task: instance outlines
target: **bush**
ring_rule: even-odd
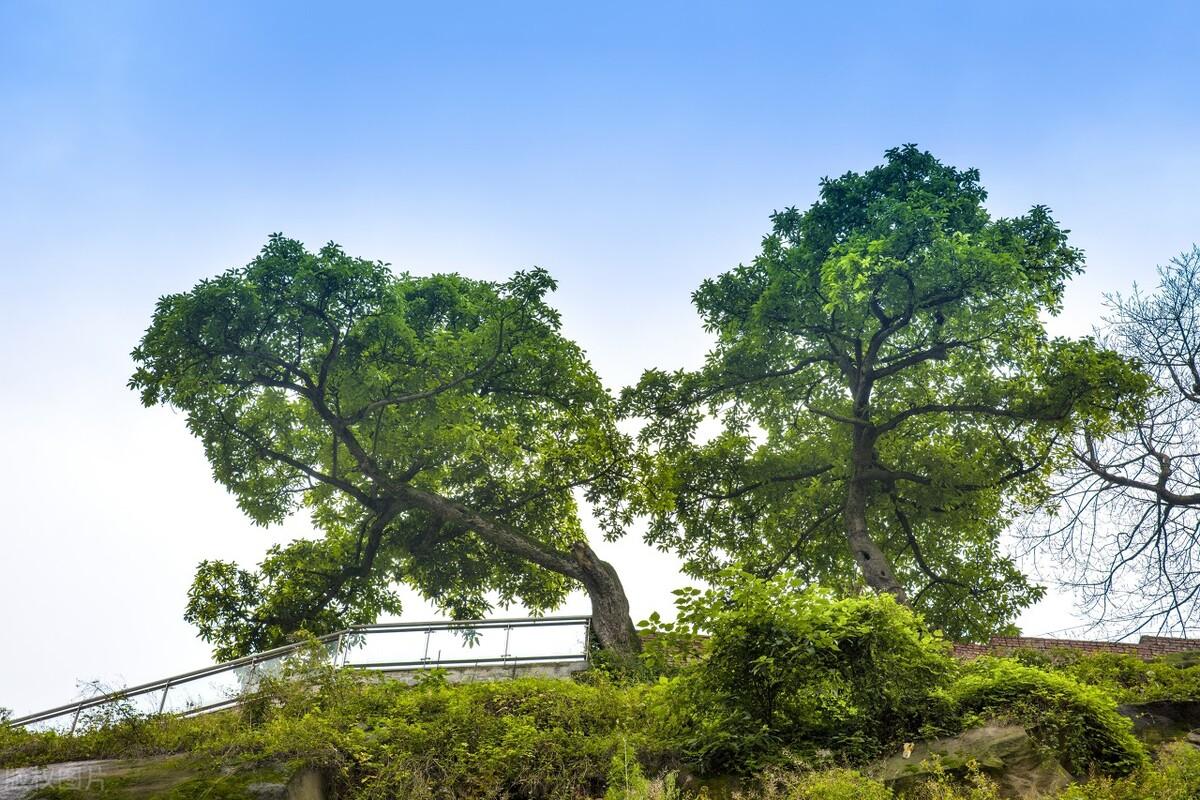
[[[723,583],[703,594],[695,590],[680,593],[674,636],[708,632],[703,658],[684,667],[667,685],[663,693],[665,732],[686,758],[706,772],[748,772],[790,749],[830,750],[854,761],[871,757],[904,738],[914,736],[931,715],[931,700],[950,680],[956,667],[943,640],[925,630],[913,613],[885,595],[837,599],[784,578],[765,581],[743,574],[727,574]]]
[[[1080,657],[1058,667],[1059,671],[1069,675],[1084,683],[1104,688],[1119,702],[1144,702],[1160,700],[1192,700],[1200,698],[1200,666],[1184,661],[1180,665],[1166,660],[1145,661],[1133,655],[1100,653]]]
[[[1130,776],[1118,779],[1100,778],[1086,784],[1070,787],[1061,796],[1061,800],[1195,800],[1200,797],[1200,751],[1187,743],[1174,743],[1163,750],[1158,763],[1144,768]]]
[[[649,792],[650,782],[645,778],[635,753],[630,754],[627,742],[622,742],[623,746],[612,757],[608,774],[605,800],[627,800],[645,797]]]
[[[1080,777],[1095,772],[1111,776],[1126,775],[1145,764],[1145,751],[1132,733],[1131,722],[1117,713],[1115,700],[1100,688],[1083,684],[1068,675],[1046,671],[1007,659],[981,658],[971,664],[949,690],[948,696],[965,724],[987,717],[1011,718],[1022,722],[1035,739],[1058,755],[1068,770]]]
[[[1101,652],[1089,654],[1067,648],[1058,648],[1048,651],[1017,648],[1009,656],[1027,666],[1032,666],[1069,675],[1083,683],[1102,688],[1109,693],[1120,703],[1135,703],[1162,700],[1193,700],[1200,697],[1200,654],[1194,653],[1173,654],[1148,661],[1131,654]]]
[[[735,800],[897,800],[894,792],[884,784],[852,769],[838,768],[813,771],[803,769],[791,771],[773,768],[766,771],[755,779],[749,789],[735,794]],[[943,771],[935,763],[932,777],[903,796],[905,800],[1001,800],[998,788],[971,763],[965,778],[956,778]]]
[[[391,682],[363,683],[354,691],[332,699],[320,693],[305,703],[268,703],[262,721],[233,745],[256,758],[296,758],[336,770],[347,787],[359,787],[356,797],[581,798],[603,794],[615,754],[654,753],[639,715],[641,690],[604,685],[585,685],[563,680],[526,678],[502,682],[447,686],[433,681],[414,688]],[[640,776],[640,765],[635,761],[632,771]]]
[[[891,800],[893,794],[886,786],[857,772],[847,769],[831,769],[817,772],[801,773],[787,790],[785,800]]]
[[[72,760],[183,753],[201,777],[309,765],[323,767],[334,780],[338,796],[363,800],[414,798],[680,800],[682,789],[670,769],[687,762],[755,788],[749,797],[776,800],[888,800],[893,792],[878,782],[848,769],[813,769],[863,761],[900,742],[956,731],[994,716],[1018,721],[1077,776],[1099,775],[1093,783],[1064,795],[1064,800],[1177,800],[1200,797],[1200,754],[1184,747],[1167,750],[1161,766],[1150,767],[1111,695],[1194,697],[1192,665],[1148,664],[1120,656],[1054,657],[1043,670],[1008,659],[981,659],[964,668],[949,657],[946,645],[889,597],[868,596],[839,600],[784,579],[765,581],[734,573],[708,592],[679,591],[679,617],[659,638],[668,675],[651,684],[631,684],[629,673],[598,670],[581,682],[539,678],[448,686],[444,672],[429,671],[412,687],[367,673],[332,668],[317,647],[268,679],[235,710],[196,717],[138,717],[119,705],[75,736],[30,732],[0,723],[0,768]],[[936,773],[933,780],[912,790],[914,800],[993,800],[996,788],[977,774],[962,780]]]
[[[657,770],[661,758],[641,714],[646,688],[529,678],[502,682],[453,685],[431,678],[414,687],[346,670],[318,670],[265,680],[240,709],[193,718],[163,717],[116,724],[72,736],[31,733],[0,726],[0,763],[13,766],[84,758],[127,757],[173,752],[187,753],[198,770],[216,774],[222,769],[255,770],[271,765],[323,767],[333,780],[338,796],[366,800],[389,798],[504,798],[580,800],[603,796],[614,755],[629,756],[629,774],[641,777],[643,766]],[[647,790],[666,787],[660,782],[647,782]]]
[[[36,765],[81,760],[154,756],[188,751],[210,741],[226,739],[243,724],[236,713],[220,712],[187,719],[171,716],[110,718],[70,736],[53,730],[38,732],[0,724],[0,768]]]
[[[977,763],[972,761],[967,764],[967,770],[965,776],[957,777],[944,770],[940,762],[934,763],[932,777],[915,787],[914,791],[907,796],[907,800],[1000,800],[999,790],[995,783],[981,772]]]

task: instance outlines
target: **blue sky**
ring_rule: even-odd
[[[269,533],[252,528],[210,478],[198,448],[171,412],[142,410],[128,390],[129,356],[158,296],[250,259],[273,230],[319,245],[327,240],[415,272],[453,271],[495,279],[535,263],[558,276],[565,324],[615,389],[650,367],[694,364],[707,347],[688,297],[701,280],[753,256],[772,209],[812,202],[819,177],[874,165],[887,147],[915,141],[955,165],[980,167],[997,215],[1047,203],[1089,256],[1089,270],[1071,288],[1057,332],[1087,333],[1103,293],[1153,281],[1153,267],[1200,239],[1200,54],[1193,42],[1200,15],[1187,4],[1024,3],[788,4],[302,4],[28,3],[0,0],[0,364],[1,461],[0,637],[27,645],[28,657],[0,665],[0,704],[24,710],[71,697],[75,678],[137,681],[191,666],[207,652],[180,619],[185,588],[200,557],[255,559],[271,541],[304,532],[302,524]],[[639,614],[667,606],[673,565],[632,539],[613,549]],[[1032,633],[1070,625],[1070,601],[1057,596],[1024,620]],[[47,620],[74,633],[48,633]]]

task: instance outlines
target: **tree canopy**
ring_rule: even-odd
[[[911,145],[887,151],[884,165],[821,182],[819,199],[805,212],[792,207],[775,214],[758,257],[702,284],[692,297],[715,344],[700,370],[650,371],[623,396],[624,412],[648,420],[641,432],[642,483],[633,505],[650,517],[649,540],[680,552],[690,573],[709,577],[732,561],[764,576],[789,568],[810,581],[851,592],[863,584],[909,602],[953,638],[979,638],[1004,629],[1015,614],[1042,596],[1000,547],[1000,535],[1014,515],[1046,496],[1048,474],[1068,454],[1071,435],[1083,422],[1103,431],[1136,411],[1146,380],[1123,358],[1090,340],[1049,337],[1043,319],[1059,311],[1067,279],[1081,271],[1084,259],[1043,205],[1015,218],[991,218],[976,169],[958,170]]]
[[[613,402],[578,346],[561,335],[559,315],[545,300],[556,284],[541,268],[517,273],[502,284],[449,275],[422,277],[393,273],[385,264],[348,256],[333,243],[312,254],[298,242],[275,234],[253,262],[160,300],[153,321],[133,355],[137,368],[130,382],[146,405],[167,404],[185,412],[189,429],[202,443],[216,479],[231,491],[248,517],[263,526],[307,510],[322,537],[273,548],[255,571],[217,560],[201,564],[190,592],[186,614],[221,658],[273,646],[301,627],[317,634],[400,610],[394,587],[407,583],[456,618],[479,617],[493,605],[519,601],[534,611],[553,609],[580,582],[593,598],[596,633],[608,647],[637,648],[617,574],[586,543],[577,496],[611,492],[630,444],[617,428]]]

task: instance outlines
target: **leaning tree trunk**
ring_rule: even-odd
[[[478,513],[456,502],[432,492],[405,484],[398,491],[405,501],[431,512],[446,521],[468,528],[498,549],[580,582],[588,593],[593,608],[592,630],[601,647],[623,656],[636,655],[641,649],[641,642],[631,621],[627,597],[614,568],[599,558],[586,542],[575,542],[567,553],[540,542],[508,524]]]
[[[588,594],[592,605],[592,631],[603,648],[622,655],[633,655],[641,651],[641,641],[632,623],[628,600],[620,580],[614,568],[607,562],[599,559],[595,553],[586,542],[576,542],[572,549],[572,557],[579,566],[580,580]]]

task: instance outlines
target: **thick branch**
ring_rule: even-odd
[[[370,574],[382,543],[384,533],[390,523],[400,511],[400,505],[394,504],[381,513],[374,516],[365,527],[358,556],[353,563],[344,565],[337,573],[326,577],[330,581],[320,595],[285,617],[272,617],[256,622],[258,628],[277,625],[286,630],[292,630],[322,610],[343,591],[347,584],[352,581],[366,579]]]
[[[431,491],[404,484],[395,488],[394,492],[408,504],[426,511],[450,523],[470,529],[482,538],[503,551],[582,582],[584,576],[575,560],[565,553],[531,539],[510,525],[483,515],[458,503]]]
[[[1170,458],[1159,457],[1160,466],[1158,482],[1152,483],[1127,477],[1110,471],[1097,458],[1093,440],[1087,436],[1088,451],[1076,451],[1075,456],[1079,461],[1096,475],[1109,483],[1150,493],[1167,503],[1178,506],[1200,506],[1200,493],[1182,494],[1170,490],[1165,486],[1171,475]]]
[[[785,475],[774,476],[742,486],[728,492],[719,494],[707,493],[698,493],[703,499],[720,501],[734,499],[764,486],[778,483],[793,482],[804,480],[818,476],[832,469],[832,465],[823,465]]]
[[[941,404],[926,404],[905,409],[877,426],[877,431],[882,434],[897,427],[905,421],[917,416],[941,413],[958,413],[997,417],[1028,422],[1042,422],[1057,421],[1065,417],[1065,411],[1051,414],[1041,414],[975,403],[945,403]]]

